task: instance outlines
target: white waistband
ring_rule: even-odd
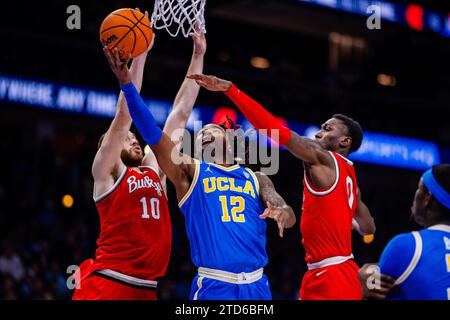
[[[132,285],[141,287],[145,287],[152,288],[156,289],[158,281],[146,280],[130,276],[113,270],[107,269],[101,269],[103,270],[98,270],[94,272],[114,279],[115,279],[126,283]]]
[[[332,265],[340,264],[346,261],[354,258],[353,254],[352,254],[348,256],[336,256],[328,258],[325,259],[314,263],[308,264],[307,263],[308,269],[309,270],[311,270],[326,267]]]
[[[205,268],[199,266],[198,271],[199,276],[212,279],[235,284],[247,284],[255,282],[261,279],[263,275],[263,267],[255,271],[248,273],[243,272],[239,273],[234,273],[221,270]]]

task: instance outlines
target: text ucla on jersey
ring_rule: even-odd
[[[393,299],[432,300],[450,300],[450,226],[442,224],[415,232],[399,235],[392,239],[384,250],[380,259],[379,265],[381,273],[389,275],[396,279],[398,290],[388,298]]]
[[[235,273],[246,272],[251,272],[265,266],[268,260],[265,249],[266,241],[266,221],[258,217],[265,211],[259,197],[259,184],[256,176],[250,169],[241,167],[237,165],[227,167],[196,161],[194,177],[189,190],[179,203],[180,208],[185,217],[186,230],[190,243],[192,260],[195,266],[221,270]]]

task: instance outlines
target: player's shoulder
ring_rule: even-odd
[[[412,232],[408,232],[410,233],[404,233],[397,235],[390,240],[387,245],[385,250],[389,249],[401,252],[403,250],[409,248],[413,245],[415,244],[414,233]]]
[[[396,236],[390,240],[385,248],[382,253],[379,264],[380,268],[382,272],[391,276],[397,278],[405,271],[416,253],[416,237],[417,233],[412,232],[410,233],[403,233]]]
[[[338,162],[341,162],[350,166],[353,166],[353,162],[349,159],[343,155],[342,155],[339,153],[333,151],[329,152],[336,158]]]

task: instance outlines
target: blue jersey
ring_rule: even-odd
[[[258,217],[265,211],[259,197],[259,184],[256,176],[250,169],[241,167],[237,165],[226,167],[196,161],[194,178],[188,191],[178,204],[185,217],[186,230],[190,243],[192,260],[195,266],[222,270],[235,273],[246,272],[251,272],[265,266],[268,260],[265,249],[266,241],[266,221]]]
[[[450,300],[450,226],[441,224],[415,232],[399,235],[392,239],[384,250],[380,259],[379,265],[381,273],[386,274],[396,279],[396,283],[399,290],[389,297],[392,299],[427,300]]]

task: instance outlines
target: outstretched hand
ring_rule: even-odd
[[[267,207],[263,213],[259,216],[261,219],[270,218],[274,219],[277,222],[279,230],[279,236],[283,238],[283,234],[284,228],[289,218],[289,216],[283,208],[274,206],[268,201],[266,203]]]
[[[120,60],[118,48],[116,48],[109,50],[107,46],[104,46],[103,49],[105,56],[106,56],[111,69],[116,76],[120,84],[127,84],[131,82],[131,75],[128,66],[128,64],[131,58],[131,54],[129,52],[124,61]]]
[[[201,32],[201,31],[198,25],[196,25],[195,32],[193,32],[189,34],[193,40],[194,44],[194,55],[204,55],[206,51],[207,47],[207,44],[205,34]]]
[[[208,90],[213,91],[218,91],[225,92],[229,90],[231,88],[232,84],[231,82],[214,76],[209,75],[197,74],[190,74],[192,75],[187,75],[187,78],[195,80],[197,84],[203,87]]]

